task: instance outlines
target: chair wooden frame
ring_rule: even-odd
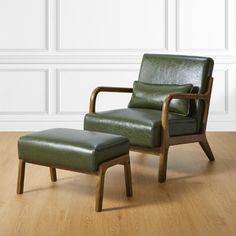
[[[213,83],[213,79],[211,76],[208,80],[208,84],[207,91],[203,94],[199,94],[177,93],[169,94],[165,99],[162,110],[162,134],[161,143],[160,147],[154,148],[147,148],[135,146],[131,146],[130,150],[139,152],[143,152],[147,153],[156,154],[160,156],[159,167],[159,174],[158,178],[159,182],[165,182],[166,178],[167,167],[168,151],[170,146],[175,145],[190,143],[198,142],[207,156],[210,162],[215,160],[215,159],[207,140],[206,133],[206,129],[209,109],[212,87]],[[198,100],[203,101],[204,107],[203,115],[201,120],[199,132],[191,135],[171,136],[169,134],[168,123],[168,119],[169,107],[172,99]],[[132,88],[112,87],[96,87],[90,96],[90,100],[89,113],[95,113],[96,109],[96,100],[98,93],[103,92],[111,92],[128,93],[132,93],[133,89]]]

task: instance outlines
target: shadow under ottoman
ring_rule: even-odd
[[[19,138],[18,143],[19,165],[18,175],[17,190],[18,195],[23,193],[25,167],[25,163],[31,163],[50,167],[51,181],[57,181],[56,168],[75,171],[98,176],[97,190],[96,195],[96,202],[95,211],[102,211],[103,192],[104,186],[105,172],[110,167],[119,164],[124,165],[126,189],[126,194],[128,197],[132,196],[132,187],[130,163],[129,152],[129,144],[128,139],[122,136],[97,132],[61,128],[51,129],[33,133]]]

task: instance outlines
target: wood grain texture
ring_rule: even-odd
[[[170,147],[168,161],[168,181],[161,184],[157,182],[157,167],[159,158],[154,155],[131,152],[132,177],[134,196],[128,200],[125,193],[123,165],[117,165],[106,172],[106,187],[104,193],[103,211],[99,214],[94,211],[94,199],[96,188],[96,176],[86,175],[68,171],[58,170],[58,179],[56,183],[50,182],[50,174],[47,167],[27,164],[24,194],[20,195],[15,194],[18,165],[16,141],[24,133],[0,133],[0,235],[8,236],[13,235],[21,236],[42,235],[58,236],[65,235],[96,235],[100,236],[121,235],[156,235],[160,236],[177,235],[185,236],[226,235],[236,235],[236,155],[236,133],[207,133],[208,139],[216,158],[216,162],[210,162],[206,159],[205,154],[198,143]]]
[[[18,172],[17,183],[17,194],[21,194],[23,193],[24,185],[25,168],[25,162],[23,160],[19,160]]]

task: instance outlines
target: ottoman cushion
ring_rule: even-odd
[[[77,130],[73,129],[58,128],[56,129],[51,129],[33,133],[22,137],[19,139],[18,144],[19,159],[38,164],[71,169],[71,170],[75,170],[96,171],[101,163],[114,158],[120,156],[129,152],[129,144],[128,139],[122,136],[103,133],[90,131]]]

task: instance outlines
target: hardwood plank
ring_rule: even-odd
[[[47,167],[27,164],[25,176],[24,195],[17,196],[16,191],[18,161],[17,154],[17,139],[25,133],[1,132],[0,137],[0,234],[5,236],[12,235],[22,236],[41,235],[96,235],[141,235],[195,235],[236,235],[236,144],[236,133],[208,133],[208,139],[216,159],[214,163],[209,162],[199,144],[189,144],[170,147],[168,162],[168,177],[166,182],[162,184],[158,183],[158,176],[157,169],[159,158],[153,155],[130,152],[133,186],[133,198],[126,198],[123,166],[116,166],[108,169],[104,188],[103,211],[99,213],[94,212],[94,203],[96,188],[96,176],[86,175],[68,171],[58,170],[58,181],[54,183],[50,182],[50,174]]]

